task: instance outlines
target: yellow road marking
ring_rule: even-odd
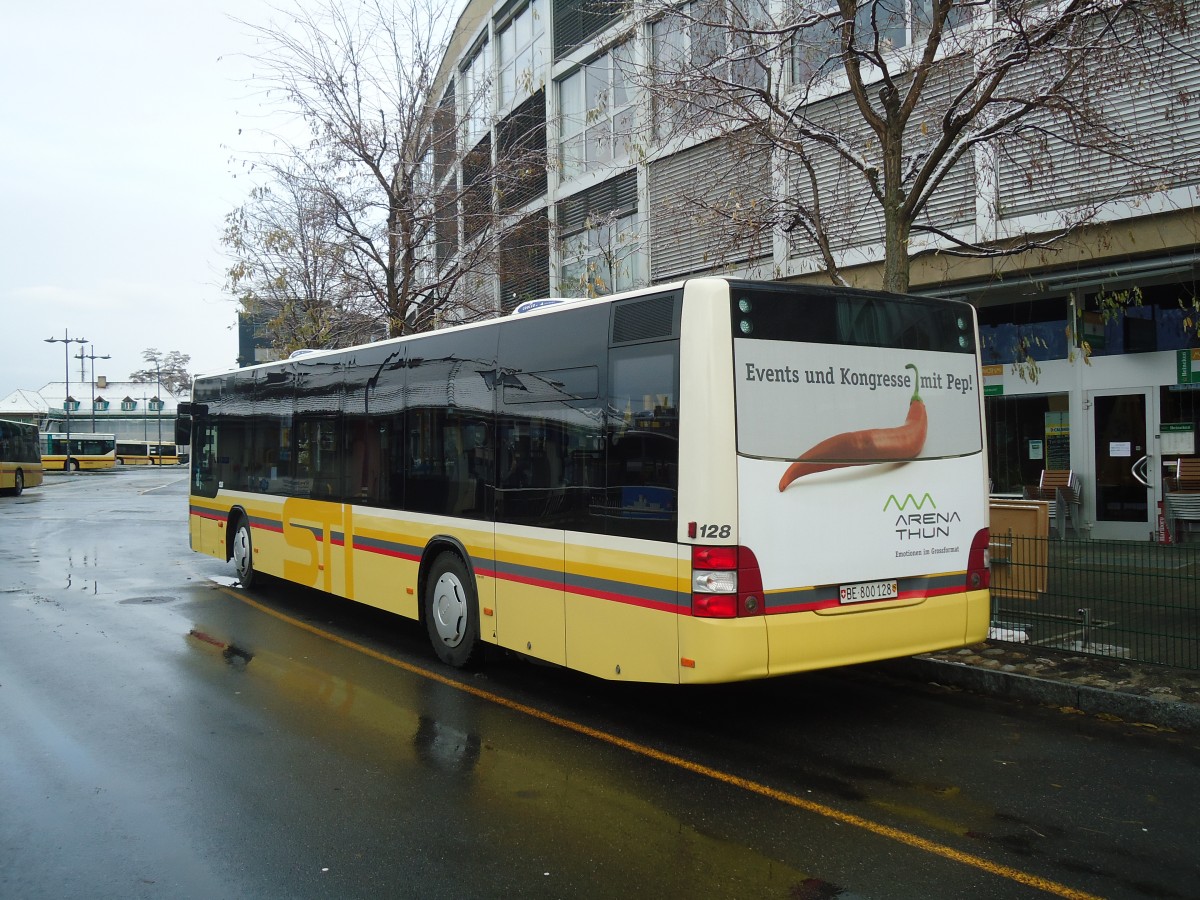
[[[1069,900],[1102,900],[1098,896],[929,840],[908,832],[792,794],[569,720],[398,659],[289,616],[224,587],[217,588],[224,593],[288,624],[397,668],[522,714],[645,757],[743,790],[900,843]]]

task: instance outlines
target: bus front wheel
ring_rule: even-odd
[[[435,559],[427,578],[424,594],[424,613],[428,633],[436,653],[443,662],[454,667],[465,668],[477,663],[483,651],[479,636],[479,611],[472,578],[461,558],[453,552],[444,552]]]
[[[249,523],[245,517],[241,516],[238,520],[232,543],[231,554],[237,576],[243,588],[249,589],[255,585],[259,579],[253,563],[253,549]]]

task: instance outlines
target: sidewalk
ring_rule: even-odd
[[[977,693],[1040,704],[1122,721],[1184,732],[1200,732],[1200,671],[1174,669],[1118,659],[1078,655],[1025,645],[985,642],[966,648],[892,661],[884,664],[891,673],[923,682],[956,687]]]

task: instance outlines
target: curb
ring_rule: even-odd
[[[1074,708],[1091,715],[1112,715],[1130,723],[1141,723],[1188,732],[1200,732],[1200,706],[1190,703],[1159,700],[1151,697],[1044,679],[1018,673],[1005,672],[954,662],[915,657],[885,662],[883,668],[895,675],[913,680],[955,686],[977,693],[1013,700],[1027,701],[1050,706]]]

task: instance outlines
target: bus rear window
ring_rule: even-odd
[[[971,354],[975,353],[975,329],[969,305],[893,294],[879,294],[847,289],[814,287],[802,285],[751,286],[732,281],[730,295],[734,338],[829,344]]]
[[[798,461],[803,454],[818,453],[823,464],[861,464],[947,458],[977,453],[982,449],[974,317],[970,307],[959,302],[806,287],[747,287],[731,284],[735,397],[739,453],[749,456]],[[911,431],[912,441],[901,439]]]

